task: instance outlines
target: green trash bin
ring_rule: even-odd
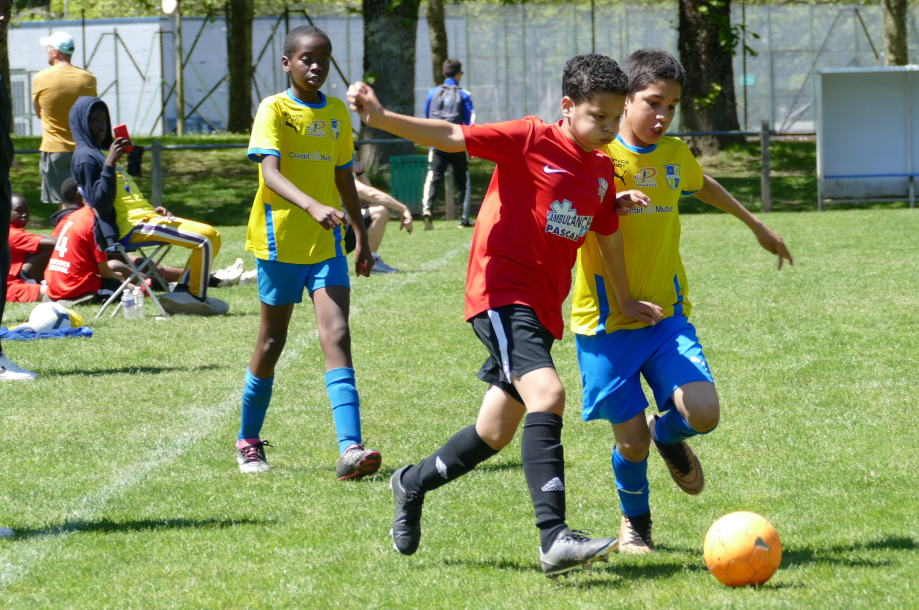
[[[424,155],[403,155],[390,157],[391,179],[392,196],[407,206],[413,214],[421,214],[423,202],[423,190],[428,168],[428,157]]]

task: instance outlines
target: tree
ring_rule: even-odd
[[[730,24],[730,0],[679,0],[678,47],[681,61],[686,71],[686,83],[683,89],[680,102],[682,127],[685,131],[721,131],[740,130],[737,115],[732,59],[741,36],[743,26]],[[692,147],[704,155],[713,154],[737,138],[728,137],[693,137]]]
[[[382,104],[392,111],[410,115],[414,114],[414,90],[415,44],[420,0],[363,0],[362,9],[364,24],[364,52],[363,69],[365,82],[373,86]],[[381,145],[364,145],[361,151],[361,159],[366,167],[375,167],[388,161],[390,154],[411,154],[415,147],[410,143]],[[362,139],[392,139],[392,135],[362,124],[360,134]]]
[[[229,132],[242,133],[249,132],[252,124],[252,89],[253,68],[252,37],[254,13],[254,0],[228,0],[226,7],[227,38],[226,43],[229,83],[228,87],[229,107],[227,128]]]
[[[907,26],[907,0],[880,0],[883,25],[883,38],[885,65],[890,66],[908,65]]]
[[[429,38],[430,42],[434,84],[439,85],[444,82],[443,69],[443,63],[448,57],[448,41],[445,23],[445,17],[443,0],[428,0],[427,11],[427,20],[429,28]]]

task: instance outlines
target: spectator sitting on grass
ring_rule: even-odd
[[[12,196],[12,206],[9,236],[9,245],[12,264],[9,269],[6,302],[38,302],[46,292],[46,287],[40,284],[56,241],[53,237],[33,234],[24,230],[30,219],[28,202],[23,195],[15,192]]]
[[[365,174],[360,161],[354,161],[352,168],[355,178],[355,185],[359,199],[362,203],[362,217],[367,228],[370,247],[375,264],[372,269],[372,273],[395,273],[401,271],[384,263],[382,257],[378,254],[378,250],[383,240],[390,210],[401,215],[400,230],[404,228],[411,234],[413,227],[413,219],[410,211],[407,206],[380,190],[373,187]],[[352,226],[348,224],[344,239],[347,253],[353,252],[356,244],[356,240]]]

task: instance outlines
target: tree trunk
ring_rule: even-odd
[[[364,38],[364,81],[372,85],[383,106],[397,113],[414,115],[414,91],[415,47],[420,0],[363,0]],[[410,142],[381,145],[364,145],[361,150],[361,160],[366,168],[374,168],[388,161],[390,155],[413,154],[414,146]],[[388,139],[395,138],[391,134],[362,125],[360,133],[362,139]]]
[[[883,39],[885,66],[900,66],[908,64],[907,28],[907,0],[881,0],[881,7],[883,26]]]
[[[229,107],[227,131],[235,133],[249,133],[252,123],[252,80],[253,76],[252,37],[254,13],[254,0],[229,0],[226,5],[226,18],[227,34],[226,45],[229,82]]]
[[[429,36],[431,51],[434,85],[439,85],[444,82],[443,69],[443,63],[448,57],[448,40],[445,25],[445,16],[443,0],[428,0],[427,11],[427,20],[429,28]]]
[[[681,61],[686,72],[686,82],[682,92],[680,106],[682,129],[686,131],[722,131],[739,130],[736,105],[732,60],[736,38],[730,24],[730,0],[679,0],[678,47]],[[707,137],[692,137],[691,147],[702,155],[714,154],[730,143],[739,140],[735,137]]]

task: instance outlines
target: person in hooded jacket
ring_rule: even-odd
[[[101,231],[108,245],[162,242],[193,250],[175,290],[159,299],[169,314],[216,315],[228,313],[229,306],[221,300],[206,295],[214,259],[220,248],[220,233],[210,225],[176,217],[162,206],[155,208],[146,200],[134,181],[118,163],[132,142],[127,138],[114,138],[108,108],[100,98],[84,96],[77,99],[70,113],[70,125],[76,146],[71,164],[71,172],[83,195],[96,210]]]

